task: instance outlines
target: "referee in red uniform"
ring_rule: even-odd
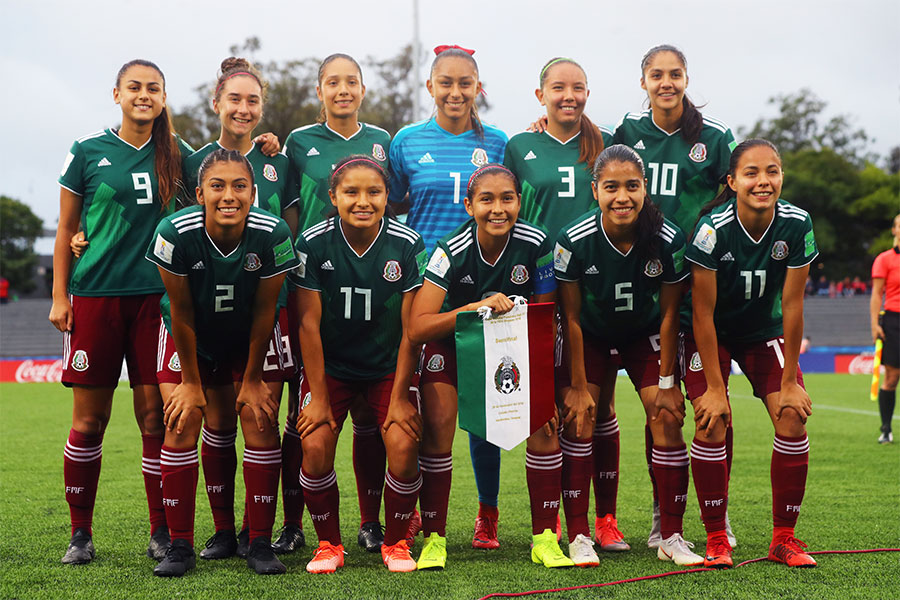
[[[873,285],[870,306],[871,325],[873,340],[883,339],[882,364],[885,370],[878,396],[879,407],[882,421],[879,443],[885,444],[893,442],[891,425],[896,399],[896,390],[900,373],[900,213],[894,218],[892,226],[893,247],[879,254],[873,263],[872,274]],[[882,296],[884,296],[884,310],[879,323],[879,314],[882,308]]]

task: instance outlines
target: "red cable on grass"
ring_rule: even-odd
[[[668,576],[719,570],[712,568],[698,568],[686,570],[670,572],[602,583],[590,584],[561,588],[510,593],[492,593],[481,598],[478,600],[487,600],[491,598],[509,598],[568,591],[602,587],[662,578]],[[870,553],[879,552],[900,552],[900,548],[880,548],[876,549],[820,551],[808,552],[809,555]],[[767,556],[740,562],[735,568],[761,561],[767,560]]]

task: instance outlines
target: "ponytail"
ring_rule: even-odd
[[[604,149],[604,144],[602,135],[598,127],[588,118],[586,114],[582,113],[580,120],[580,128],[579,153],[578,162],[583,162],[585,165],[585,169],[590,170],[601,153]]]

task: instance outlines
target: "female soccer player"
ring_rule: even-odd
[[[776,148],[767,140],[751,139],[738,144],[730,158],[726,189],[703,211],[685,257],[692,263],[693,335],[685,334],[683,361],[690,365],[683,369],[687,394],[694,405],[696,432],[691,451],[692,472],[707,536],[705,566],[730,568],[732,549],[724,531],[728,486],[724,429],[731,418],[726,390],[732,357],[737,361],[752,384],[754,394],[764,402],[776,431],[771,466],[774,529],[768,559],[798,567],[811,567],[817,564],[803,549],[807,546],[793,535],[805,489],[809,452],[805,422],[812,411],[797,361],[802,336],[804,287],[810,264],[818,254],[809,213],[779,198],[783,181],[782,163]]]
[[[542,230],[517,219],[521,205],[518,180],[511,171],[499,164],[490,164],[476,170],[469,179],[463,205],[471,218],[439,242],[428,264],[422,289],[416,296],[409,335],[413,343],[427,343],[420,383],[424,431],[419,459],[423,474],[421,505],[425,545],[418,561],[418,569],[443,568],[446,562],[446,519],[452,472],[452,447],[457,415],[457,375],[453,334],[457,313],[487,307],[499,315],[514,307],[509,296],[518,295],[536,302],[553,302],[555,294],[550,241]],[[526,458],[526,473],[531,504],[533,539],[532,560],[548,567],[572,566],[572,562],[560,550],[555,532],[560,493],[562,458],[553,420],[528,438]]]
[[[605,149],[594,164],[592,188],[599,207],[571,223],[558,237],[555,264],[569,362],[556,380],[564,389],[560,410],[568,424],[560,445],[581,445],[581,462],[571,458],[572,470],[581,470],[585,486],[590,475],[590,440],[581,440],[578,430],[585,419],[584,431],[592,431],[591,414],[597,404],[605,371],[616,354],[632,380],[644,407],[653,435],[653,467],[662,502],[662,542],[658,551],[659,558],[683,565],[702,564],[703,559],[691,552],[682,535],[682,519],[686,503],[688,483],[688,457],[681,431],[685,404],[675,381],[681,283],[689,274],[683,264],[685,237],[678,227],[666,219],[646,195],[644,164],[635,150],[623,145],[614,145]],[[587,497],[569,500],[581,510],[566,511],[571,558],[577,563],[598,564],[588,533]]]
[[[343,566],[343,548],[338,519],[339,497],[334,461],[338,435],[351,402],[361,394],[375,414],[383,436],[388,458],[385,498],[386,527],[381,551],[384,563],[392,572],[416,570],[405,538],[421,484],[417,459],[422,420],[408,394],[417,355],[406,333],[414,292],[421,284],[420,267],[424,267],[427,258],[422,240],[413,230],[385,216],[388,191],[388,176],[379,163],[365,155],[352,155],[336,163],[329,192],[338,215],[306,230],[296,241],[301,264],[291,280],[296,285],[303,365],[301,413],[296,427],[302,438],[303,458],[300,480],[320,544],[306,570],[312,573],[329,573]]]
[[[900,213],[892,222],[893,247],[879,254],[873,263],[872,272],[873,285],[870,306],[871,325],[873,341],[883,340],[882,361],[884,368],[884,376],[881,382],[878,397],[882,426],[878,441],[883,444],[892,443],[893,439],[891,424],[895,407],[897,383],[900,378]],[[882,306],[882,298],[884,298],[884,311],[879,322],[879,316]]]
[[[62,562],[69,564],[89,563],[94,557],[91,526],[102,454],[102,443],[124,355],[134,396],[134,410],[143,441],[142,469],[150,513],[151,537],[147,554],[161,561],[169,542],[160,488],[159,454],[163,438],[163,412],[155,375],[156,350],[159,327],[159,299],[164,290],[156,270],[142,259],[143,252],[161,218],[171,211],[181,173],[181,156],[193,150],[174,136],[166,106],[165,77],[158,67],[147,60],[133,60],[120,67],[112,97],[123,111],[120,129],[106,129],[76,140],[66,158],[60,177],[60,214],[54,250],[53,304],[48,319],[65,334],[63,383],[74,390],[73,424],[64,452],[64,479],[73,535]],[[94,242],[73,265],[69,244],[80,225]]]
[[[728,166],[730,154],[735,145],[734,136],[728,127],[720,121],[701,113],[686,95],[688,80],[686,57],[679,49],[664,43],[648,50],[641,62],[641,86],[647,93],[650,108],[641,112],[628,112],[615,127],[614,142],[629,145],[640,154],[649,172],[649,196],[665,215],[687,234],[694,230],[700,209],[715,197]],[[654,482],[653,523],[647,546],[657,547],[660,541],[658,496]],[[645,428],[645,452],[652,479],[652,438],[648,424]],[[729,423],[726,436],[730,472],[733,433]],[[690,320],[684,310],[682,328],[689,329]],[[732,545],[737,544],[728,524],[726,528]]]
[[[474,51],[454,46],[437,46],[426,87],[435,101],[435,115],[428,120],[406,126],[397,133],[391,147],[391,202],[400,202],[409,193],[409,213],[407,223],[422,235],[426,248],[431,251],[438,240],[465,221],[468,217],[461,203],[466,191],[465,183],[476,169],[489,163],[501,163],[507,138],[499,129],[482,123],[477,112],[476,99],[481,90],[478,68],[473,56]],[[479,548],[497,548],[498,544],[496,531],[500,456],[498,447],[470,434],[470,449],[478,490],[480,507],[473,538],[473,546]]]
[[[263,361],[275,319],[277,298],[287,271],[298,265],[287,223],[255,207],[255,180],[252,165],[240,152],[220,148],[208,154],[198,172],[197,206],[187,208],[160,222],[145,258],[156,264],[167,290],[161,306],[167,330],[166,345],[175,344],[182,380],[165,400],[166,436],[161,455],[163,496],[173,541],[164,559],[153,572],[159,576],[181,576],[195,565],[193,546],[194,506],[198,473],[197,446],[204,412],[212,408],[221,413],[224,407],[234,406],[240,418],[245,444],[243,468],[251,542],[246,563],[259,574],[279,574],[286,570],[270,548],[281,457],[277,423],[278,403],[262,380]],[[236,395],[233,382],[242,382]]]
[[[301,232],[321,222],[333,207],[329,195],[329,180],[334,167],[341,159],[354,154],[368,155],[386,170],[391,136],[379,127],[359,121],[359,111],[366,92],[360,65],[352,56],[338,53],[326,57],[319,66],[316,91],[322,106],[317,123],[295,129],[286,139],[285,152],[290,162],[291,175],[296,179],[301,207]],[[361,519],[357,542],[371,552],[379,552],[383,540],[380,513],[386,460],[384,444],[374,415],[364,401],[357,401],[350,408],[353,425],[353,460]],[[283,487],[288,490],[287,477],[291,476],[290,489],[299,488],[300,440],[294,428],[299,409],[295,400],[300,395],[298,390],[290,394],[289,414],[284,439],[290,442],[295,457],[288,463],[288,446],[285,444],[285,466]],[[294,301],[288,305],[291,316],[291,333],[294,337],[299,329]]]

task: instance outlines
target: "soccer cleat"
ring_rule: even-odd
[[[244,528],[237,534],[237,543],[235,551],[235,555],[240,558],[244,559],[248,558],[250,541],[249,536],[249,528]]]
[[[235,555],[238,542],[233,530],[222,530],[217,532],[206,541],[205,547],[200,553],[200,558],[207,560],[225,559]]]
[[[703,565],[704,559],[690,550],[694,547],[694,544],[683,539],[682,534],[676,533],[664,540],[661,540],[657,549],[657,555],[660,561],[671,561],[680,566],[696,566]]]
[[[541,564],[549,568],[570,567],[574,566],[574,562],[563,553],[556,538],[555,532],[549,529],[545,529],[542,533],[533,535],[533,541],[531,551],[531,558],[534,563]]]
[[[291,524],[287,524],[282,528],[281,533],[277,541],[271,544],[273,551],[277,554],[286,554],[294,552],[297,549],[306,545],[304,531],[299,525]]]
[[[706,553],[703,563],[704,567],[723,569],[733,567],[732,552],[732,548],[728,541],[727,537],[724,530],[708,534]]]
[[[447,555],[446,544],[446,538],[439,535],[434,531],[424,539],[424,545],[417,563],[417,569],[421,570],[438,568],[443,569],[446,564]]]
[[[624,541],[623,534],[617,529],[617,522],[615,518],[612,514],[608,514],[603,517],[597,517],[595,520],[595,540],[602,550],[608,552],[626,551],[631,549],[629,544]]]
[[[72,536],[66,552],[60,561],[64,564],[85,564],[91,562],[95,556],[95,550],[92,541],[92,537],[88,530],[84,528],[76,528]]]
[[[498,517],[479,514],[475,521],[474,532],[472,543],[472,547],[478,549],[496,549],[500,546],[498,538]]]
[[[728,539],[729,544],[733,550],[737,545],[737,541],[732,529],[731,526],[728,514],[726,509],[725,520],[725,532]]]
[[[158,562],[162,561],[165,557],[171,542],[169,531],[166,526],[161,526],[157,528],[156,532],[151,535],[149,544],[146,552],[148,557],[152,558]]]
[[[805,568],[818,566],[816,562],[804,549],[807,548],[807,544],[792,536],[788,536],[776,542],[774,539],[769,549],[768,560],[775,562],[779,562],[791,567],[798,567]]]
[[[176,539],[169,544],[164,559],[154,568],[153,575],[163,577],[181,577],[188,571],[194,568],[196,564],[196,559],[193,547],[187,540],[181,539]]]
[[[278,558],[273,551],[270,538],[261,536],[254,539],[249,547],[246,561],[248,566],[260,575],[265,575],[282,574],[286,572],[286,567]]]
[[[893,443],[893,436],[892,432],[888,431],[889,432],[882,432],[878,439],[878,444],[888,444]]]
[[[329,542],[325,541],[320,541],[313,558],[306,566],[306,570],[311,573],[333,573],[338,568],[344,566],[344,549],[343,545],[333,545]]]
[[[358,544],[368,552],[378,552],[383,544],[384,534],[384,529],[380,523],[376,521],[362,523],[358,532],[357,540]]]
[[[409,546],[404,538],[397,543],[392,545],[382,544],[381,551],[383,562],[390,572],[411,572],[417,569],[417,562],[411,558]]]
[[[651,530],[647,542],[648,548],[658,548],[662,541],[661,530],[661,524],[660,507],[658,501],[654,500],[653,505]]]
[[[412,549],[415,542],[415,538],[422,529],[422,523],[421,516],[418,510],[414,510],[413,514],[409,522],[408,530],[406,535],[405,540],[409,548]]]
[[[569,543],[569,555],[575,566],[582,567],[594,567],[599,565],[599,559],[597,554],[593,547],[594,543],[591,539],[582,534],[577,534],[574,540]]]

